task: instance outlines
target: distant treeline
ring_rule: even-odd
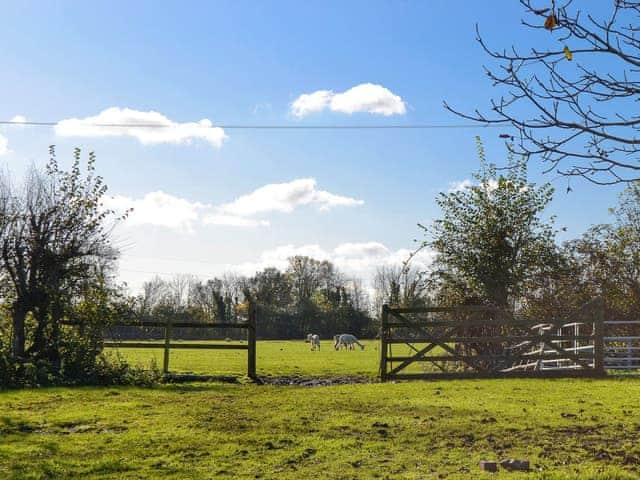
[[[289,259],[289,264],[284,271],[274,268],[267,268],[250,277],[235,275],[228,275],[204,282],[193,276],[179,275],[168,281],[157,277],[144,284],[142,293],[135,301],[135,317],[158,321],[212,323],[233,323],[246,321],[251,300],[258,306],[257,337],[263,339],[280,339],[303,338],[309,333],[317,333],[324,337],[347,332],[363,337],[375,336],[376,326],[369,295],[364,291],[361,280],[344,277],[331,262],[317,260],[303,256],[296,256]],[[245,332],[235,329],[178,328],[173,330],[175,337],[187,339],[220,338],[242,338]],[[122,339],[162,338],[162,329],[156,328],[146,329],[134,327],[111,327],[106,335]]]

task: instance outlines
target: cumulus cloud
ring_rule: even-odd
[[[149,192],[139,200],[124,196],[107,197],[104,202],[104,207],[120,213],[133,209],[129,214],[127,222],[132,225],[148,224],[184,230],[192,232],[194,224],[200,219],[200,212],[209,207],[199,202],[191,202],[185,199],[174,196],[161,191]]]
[[[256,272],[268,267],[275,267],[282,270],[287,267],[289,258],[298,255],[308,256],[318,260],[327,260],[332,262],[341,270],[346,273],[370,280],[378,267],[390,265],[403,265],[411,255],[412,251],[408,249],[401,249],[393,250],[378,242],[361,242],[359,243],[343,243],[332,249],[325,249],[316,244],[298,246],[290,245],[285,245],[263,252],[258,260],[241,264],[231,268],[237,272],[247,275],[252,275]],[[435,252],[428,250],[421,250],[412,259],[410,264],[419,269],[425,269],[430,266],[435,256]]]
[[[77,118],[66,119],[57,123],[55,127],[56,134],[62,136],[85,137],[107,137],[126,136],[134,138],[146,145],[166,143],[182,144],[189,143],[195,139],[203,140],[218,148],[222,145],[227,136],[222,128],[213,126],[211,120],[203,119],[197,122],[180,123],[172,121],[161,113],[153,111],[144,112],[126,108],[111,107],[104,110],[97,115],[81,119]],[[128,125],[122,127],[116,125]]]
[[[230,215],[213,214],[203,217],[203,223],[211,225],[216,225],[238,227],[248,227],[269,226],[270,222],[266,220],[253,219]]]
[[[317,181],[312,178],[303,178],[284,183],[270,184],[261,187],[246,195],[242,196],[231,202],[219,207],[220,212],[237,216],[247,217],[270,212],[276,212],[291,213],[296,207],[304,205],[315,205],[323,212],[335,207],[348,207],[362,205],[364,201],[345,196],[337,195],[317,188]]]
[[[10,150],[8,146],[8,139],[4,136],[0,134],[0,156],[6,154],[10,152]]]
[[[468,189],[475,186],[478,186],[479,184],[469,179],[465,179],[457,182],[451,182],[448,191],[449,193],[461,191]],[[494,179],[490,179],[487,184],[487,191],[491,192],[492,191],[498,188],[498,182]]]
[[[10,119],[10,121],[15,123],[16,124],[25,123],[27,120],[25,116],[21,115],[16,115]]]
[[[449,187],[448,192],[453,192],[462,191],[467,189],[473,186],[475,184],[469,179],[463,179],[465,180],[455,182],[451,182]]]
[[[322,111],[327,109],[336,112],[351,114],[360,112],[378,114],[386,116],[397,114],[401,115],[406,113],[406,104],[402,98],[383,86],[370,83],[363,83],[341,93],[336,93],[330,90],[320,90],[310,93],[300,95],[291,105],[291,113],[297,117],[303,117],[313,113]]]
[[[271,222],[262,218],[255,218],[267,213],[276,212],[291,213],[296,207],[304,205],[315,205],[319,210],[324,211],[336,207],[362,205],[363,201],[317,189],[315,179],[298,179],[286,183],[265,185],[246,195],[240,197],[232,202],[220,205],[214,205],[191,201],[160,191],[151,192],[138,199],[124,196],[108,197],[104,202],[104,207],[120,213],[132,209],[127,220],[128,224],[133,225],[149,224],[190,231],[198,224],[248,228],[269,226]]]
[[[291,112],[294,116],[301,117],[330,108],[331,104],[331,100],[335,94],[331,91],[327,90],[320,90],[312,93],[300,95],[291,105]]]
[[[13,152],[9,147],[9,142],[7,137],[1,134],[0,135],[0,156],[7,154]],[[25,117],[21,115],[16,115],[10,119],[10,122],[15,122],[22,123],[26,121]],[[5,127],[7,128],[20,127],[20,125],[10,124]]]

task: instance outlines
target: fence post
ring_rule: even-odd
[[[253,379],[256,379],[256,336],[257,314],[257,306],[252,300],[249,303],[248,325],[247,332],[248,356],[248,361],[247,376]]]
[[[604,375],[606,374],[604,366],[604,331],[605,309],[604,300],[600,299],[596,305],[596,312],[594,324],[594,368],[596,375]]]
[[[381,321],[379,334],[380,338],[380,361],[379,376],[381,381],[384,382],[387,380],[387,349],[388,351],[387,342],[389,307],[387,304],[384,304],[382,308]]]
[[[164,331],[165,335],[164,336],[164,347],[163,366],[163,370],[164,374],[168,374],[169,370],[170,341],[171,335],[171,321],[169,317],[166,318],[166,323]]]

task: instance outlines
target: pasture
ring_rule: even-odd
[[[612,378],[599,380],[579,379],[542,380],[538,379],[478,380],[347,385],[324,387],[286,387],[208,383],[159,386],[155,388],[57,388],[37,390],[7,391],[0,393],[0,479],[80,478],[99,479],[321,478],[465,479],[470,478],[591,479],[638,479],[640,420],[640,383],[632,378]],[[528,458],[532,465],[532,473],[480,474],[477,466],[479,459]]]
[[[334,351],[332,340],[323,340],[319,351],[310,351],[310,344],[301,340],[257,341],[257,372],[259,376],[328,376],[345,375],[372,378],[377,375],[379,364],[379,342],[374,340],[361,340],[366,349],[357,348],[352,351]],[[209,375],[234,375],[241,376],[246,374],[247,352],[240,350],[196,350],[176,349],[170,351],[170,371],[177,373],[190,373]],[[117,352],[132,363],[148,367],[153,360],[158,366],[162,366],[162,344],[158,342],[158,349],[119,348]],[[175,343],[190,343],[176,341]],[[230,343],[217,341],[216,343]]]

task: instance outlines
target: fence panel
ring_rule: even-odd
[[[247,322],[224,323],[172,322],[170,318],[165,321],[149,320],[138,321],[134,320],[126,320],[114,323],[109,327],[129,327],[163,329],[162,342],[154,341],[133,341],[129,340],[121,341],[110,340],[104,342],[104,347],[121,349],[134,348],[163,349],[163,372],[168,375],[169,370],[170,353],[172,349],[215,350],[247,350],[247,376],[253,379],[257,379],[256,370],[256,336],[257,308],[250,302]],[[246,345],[241,344],[191,343],[176,343],[172,342],[177,329],[235,329],[246,330]],[[75,326],[82,326],[75,322],[62,322],[66,325]]]
[[[604,365],[607,370],[636,371],[640,371],[640,321],[605,321],[604,352]]]
[[[466,306],[447,308],[393,308],[386,305],[382,309],[380,335],[381,349],[379,374],[382,381],[393,379],[527,376],[598,376],[604,374],[603,318],[601,302],[591,302],[569,319],[541,323],[533,320],[515,318],[507,312],[482,306]],[[394,354],[393,349],[406,348],[405,354]]]

